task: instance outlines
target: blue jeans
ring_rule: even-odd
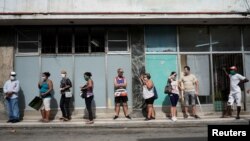
[[[7,107],[9,116],[9,120],[19,120],[19,109],[18,102],[18,98],[13,98],[15,99],[7,99]]]

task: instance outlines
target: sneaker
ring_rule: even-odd
[[[131,118],[128,114],[126,117],[126,118],[131,120]]]
[[[194,118],[199,119],[200,117],[198,115],[194,115]]]
[[[94,122],[92,119],[91,121],[87,121],[86,124],[93,124]]]
[[[16,123],[21,121],[18,119],[14,119],[14,121],[13,119],[11,123]]]
[[[177,118],[176,117],[172,117],[171,120],[175,122],[176,120],[177,122]]]
[[[240,119],[240,116],[236,116],[235,120],[236,119]]]
[[[113,118],[114,120],[118,118],[118,116],[114,116]]]
[[[14,120],[12,119],[11,121],[11,119],[5,122],[10,123]]]
[[[151,120],[156,120],[154,119],[156,118],[151,116]]]
[[[144,120],[144,121],[148,121],[152,119],[151,118],[147,118],[147,116]]]

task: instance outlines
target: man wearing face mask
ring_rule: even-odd
[[[20,89],[19,85],[19,81],[17,80],[16,79],[16,74],[15,72],[11,72],[10,74],[10,78],[9,80],[5,82],[3,89],[5,94],[5,97],[7,101],[7,106],[9,118],[10,119],[6,122],[10,123],[8,122],[14,123],[19,122],[19,114],[18,97],[18,93]]]
[[[227,74],[227,72],[226,72],[224,68],[224,70],[226,74],[226,75],[228,75],[230,79],[230,92],[228,101],[227,105],[228,103],[227,111],[229,115],[233,114],[230,112],[232,111],[231,108],[235,101],[237,105],[237,114],[236,119],[240,119],[241,103],[241,90],[239,86],[240,83],[244,83],[250,81],[247,78],[241,75],[236,72],[237,70],[236,66],[232,66],[231,68],[230,66],[230,74]]]
[[[67,72],[63,70],[61,72],[61,76],[62,78],[60,82],[60,91],[61,95],[60,104],[60,108],[62,112],[62,118],[61,116],[60,120],[67,121],[71,119],[70,113],[70,109],[69,104],[70,106],[70,100],[72,96],[72,91],[71,93],[70,89],[72,86],[72,84],[70,80],[67,76]],[[68,94],[69,93],[71,94]]]

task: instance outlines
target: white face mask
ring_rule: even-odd
[[[12,80],[15,80],[15,76],[10,76],[11,81]]]
[[[41,77],[43,81],[47,78],[43,76]]]
[[[61,74],[61,77],[64,78],[66,77],[66,74]]]

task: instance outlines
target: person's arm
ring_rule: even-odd
[[[48,83],[49,88],[47,92],[43,94],[45,94],[46,95],[50,93],[53,89],[53,84],[51,80],[49,80]]]
[[[199,88],[198,80],[196,80],[195,83],[195,93],[198,97],[199,91],[198,92]]]
[[[222,68],[226,76],[230,76],[229,75],[227,72],[225,67]]]
[[[5,83],[3,87],[3,91],[6,95],[8,92],[8,88],[7,87],[8,83],[7,85],[8,82],[9,81],[5,82]]]
[[[115,77],[114,84],[115,88],[119,89],[120,88],[126,88],[127,86],[127,82],[125,78],[122,79],[124,79],[124,83],[120,84],[117,83],[116,79]]]
[[[18,79],[15,83],[15,86],[12,91],[14,93],[18,93],[20,89],[20,85]]]
[[[149,90],[153,88],[153,86],[154,86],[152,81],[150,80],[146,80],[148,81],[144,81],[145,86],[146,84],[147,89],[149,89]]]

